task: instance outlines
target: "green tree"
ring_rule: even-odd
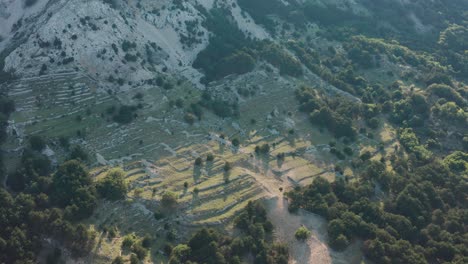
[[[89,157],[87,152],[80,146],[77,145],[72,148],[70,154],[70,159],[73,160],[79,160],[83,162],[84,162],[88,161]]]
[[[96,192],[92,182],[92,180],[84,166],[78,160],[72,160],[64,163],[60,166],[55,174],[54,174],[52,183],[53,187],[53,201],[61,207],[67,207],[69,213],[73,216],[81,218],[89,216],[92,212],[96,205]]]
[[[235,147],[239,147],[240,143],[239,139],[236,138],[232,140],[232,145]]]
[[[177,194],[173,192],[167,191],[162,195],[161,202],[162,206],[167,209],[174,209],[177,205],[178,204],[177,199]]]
[[[116,257],[112,262],[112,264],[123,264],[125,263],[124,259],[120,256]]]
[[[311,233],[306,226],[301,226],[296,230],[295,235],[296,239],[301,240],[305,240],[309,237]]]
[[[119,169],[113,169],[107,173],[105,177],[97,182],[96,188],[100,195],[105,198],[111,200],[119,200],[125,198],[126,193],[127,195],[128,188],[127,184],[125,180],[125,173],[122,169],[118,168]]]
[[[182,244],[180,244],[173,248],[169,262],[170,264],[185,263],[188,259],[191,253],[191,249],[188,245]]]
[[[204,165],[203,164],[203,161],[201,157],[197,157],[195,160],[195,161],[194,165],[199,167],[200,166]]]
[[[32,149],[37,151],[41,151],[45,148],[46,144],[45,140],[41,137],[36,135],[35,136],[31,136],[29,140],[30,145]]]

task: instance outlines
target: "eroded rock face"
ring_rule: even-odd
[[[1,0],[0,5],[0,34],[3,40],[0,44],[0,50],[4,49],[13,37],[18,38],[11,53],[5,59],[4,70],[13,70],[24,78],[66,70],[80,71],[100,81],[105,85],[109,85],[108,80],[112,74],[125,80],[125,83],[120,85],[124,91],[132,88],[126,83],[136,84],[154,77],[156,73],[167,72],[190,80],[194,85],[201,87],[199,80],[203,75],[191,66],[200,51],[208,45],[210,33],[203,25],[205,12],[214,7],[214,0],[196,0],[175,4],[171,1],[141,1],[137,4],[130,1],[116,1],[117,5],[112,6],[99,0],[90,1],[70,0],[51,1],[39,0],[32,6],[25,7],[23,1]],[[269,38],[269,34],[260,26],[254,23],[252,18],[240,9],[235,0],[220,1],[223,7],[229,8],[238,27],[248,36],[258,39]],[[122,45],[124,41],[137,44],[125,50]],[[29,36],[21,40],[20,36]]]
[[[2,42],[6,42],[6,40],[13,36],[16,31],[24,25],[22,24],[27,24],[29,19],[34,16],[38,14],[45,9],[50,0],[37,0],[34,4],[30,6],[26,6],[24,0],[0,0],[0,35],[4,40]],[[0,43],[0,52],[3,48],[1,42]]]
[[[204,18],[200,11],[195,8],[195,3],[184,4],[184,9],[177,9],[171,6],[171,1],[143,1],[141,6],[136,6],[132,3],[122,2],[115,8],[101,1],[86,1],[72,0],[51,2],[48,7],[48,12],[35,18],[36,23],[40,25],[28,39],[14,50],[5,60],[5,69],[12,69],[24,76],[36,76],[43,67],[47,67],[47,71],[43,70],[42,74],[60,70],[69,69],[81,71],[105,83],[111,72],[122,77],[125,81],[134,83],[151,78],[158,72],[166,71],[184,76],[197,84],[201,75],[190,66],[200,51],[205,48],[208,42],[208,32],[200,25]],[[191,45],[182,44],[182,38],[189,34],[187,26],[190,22],[195,25],[197,34],[197,41]],[[16,17],[22,17],[31,11],[27,9],[20,9]],[[2,32],[8,32],[12,26],[4,23]],[[128,49],[122,45],[126,40],[131,44]],[[13,13],[9,13],[9,23],[13,22]],[[10,4],[8,10],[14,10],[13,4]],[[24,30],[19,26],[18,31]],[[124,89],[129,87],[122,85]]]

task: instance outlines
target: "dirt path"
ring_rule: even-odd
[[[310,264],[308,263],[322,264],[334,263],[338,264],[361,263],[362,256],[359,243],[355,243],[349,247],[345,252],[335,252],[326,245],[327,233],[326,229],[327,223],[325,219],[317,215],[301,210],[296,214],[290,214],[287,208],[287,201],[282,198],[275,197],[267,200],[265,202],[269,218],[273,223],[275,227],[274,235],[276,239],[285,243],[290,247],[290,264]],[[312,231],[312,236],[307,241],[303,242],[298,241],[294,236],[295,230],[303,224]]]
[[[253,158],[247,161],[250,166],[259,170],[255,172],[243,167],[245,173],[253,176],[258,183],[267,192],[265,203],[269,218],[273,223],[275,227],[274,235],[277,240],[286,243],[290,250],[290,264],[307,264],[311,263],[318,264],[345,264],[361,263],[362,259],[362,255],[359,243],[354,243],[345,252],[336,252],[330,249],[326,244],[327,238],[327,221],[318,215],[301,210],[296,214],[291,214],[288,210],[287,200],[283,198],[283,192],[278,189],[282,187],[286,190],[294,187],[291,182],[285,180],[285,177],[275,177],[272,173],[270,168],[263,170],[262,160]],[[307,241],[303,242],[298,241],[294,236],[295,232],[302,224],[312,231],[312,235]]]

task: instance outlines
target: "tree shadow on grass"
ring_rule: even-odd
[[[212,176],[212,172],[213,174],[212,170],[214,165],[214,162],[212,161],[207,161],[205,167],[205,171],[206,169],[207,176]]]
[[[265,154],[260,156],[262,163],[263,173],[265,173],[265,174],[269,171],[270,167],[269,161],[270,163],[269,155],[267,154]]]
[[[231,173],[230,169],[229,171],[224,171],[223,174],[223,179],[225,184],[228,184],[230,180],[229,178],[231,174]]]
[[[198,182],[201,176],[201,166],[194,166],[193,171],[193,178],[195,183],[199,183]]]
[[[222,142],[220,142],[219,145],[219,152],[220,154],[224,154],[225,148],[225,144]]]

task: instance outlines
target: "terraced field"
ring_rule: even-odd
[[[306,116],[290,105],[296,105],[294,91],[301,83],[294,85],[281,77],[272,80],[261,70],[230,80],[227,85],[214,83],[210,86],[215,92],[230,87],[229,95],[238,98],[241,117],[237,119],[215,117],[213,113],[206,110],[202,120],[191,126],[183,121],[184,109],[170,106],[170,102],[182,97],[185,107],[199,100],[201,92],[184,82],[170,90],[156,89],[136,89],[131,93],[109,95],[100,88],[88,77],[69,72],[24,80],[10,85],[10,96],[14,98],[20,111],[14,113],[12,127],[17,130],[19,141],[25,134],[37,134],[47,138],[56,158],[62,158],[61,148],[55,145],[59,137],[66,136],[72,138],[71,142],[82,144],[95,158],[91,161],[92,173],[96,180],[104,176],[111,169],[118,166],[123,168],[130,187],[126,200],[113,203],[103,202],[88,222],[91,228],[99,231],[92,261],[96,263],[107,263],[118,255],[128,256],[127,252],[121,252],[121,243],[124,236],[133,233],[141,237],[149,234],[156,239],[151,252],[151,260],[157,262],[165,258],[161,252],[170,231],[176,234],[175,241],[181,241],[194,230],[202,226],[225,226],[231,231],[230,222],[250,201],[265,198],[282,199],[284,191],[299,185],[310,184],[318,175],[333,181],[337,177],[354,176],[351,160],[364,151],[369,150],[377,160],[393,151],[395,133],[392,128],[386,125],[376,131],[376,136],[386,143],[382,151],[376,141],[361,134],[358,141],[350,145],[354,153],[349,159],[340,160],[330,153],[330,142],[334,141],[328,132],[311,125]],[[124,104],[132,105],[142,103],[135,120],[130,125],[120,125],[113,122],[105,113],[107,108]],[[178,195],[178,208],[161,219],[155,219],[154,213],[161,210],[161,195],[168,190]],[[325,239],[322,228],[317,230],[317,242],[325,250],[318,253],[314,251],[309,254],[322,254],[321,258],[330,259],[329,252],[321,241]],[[254,87],[257,94],[246,98],[238,94],[237,88]],[[255,148],[265,144],[270,146],[269,152],[264,154],[255,153]],[[103,230],[107,227],[117,227],[117,237],[112,238]],[[285,206],[279,213],[278,219],[289,218],[289,214]],[[336,164],[345,170],[343,175],[335,172]],[[199,156],[203,161],[202,166],[195,166],[194,162]],[[232,169],[226,173],[224,166],[227,161],[232,165]],[[240,141],[240,147],[234,147],[231,141],[236,138]],[[135,93],[141,93],[145,96],[140,101],[134,98]],[[206,161],[207,154],[213,154],[215,158],[210,162]],[[344,146],[343,142],[336,142],[336,147],[341,150]],[[277,234],[278,238],[283,239],[284,234]],[[276,157],[284,154],[284,160]],[[78,138],[77,130],[83,134]],[[291,225],[291,230],[298,227]]]
[[[90,110],[104,109],[113,99],[109,96],[102,93],[97,93],[98,86],[90,77],[73,72],[64,72],[39,77],[25,78],[11,84],[7,87],[8,95],[16,102],[16,112],[12,115],[12,119],[17,132],[20,137],[25,134],[46,134],[48,137],[70,135],[75,135],[77,130],[85,128],[89,129],[96,125],[96,121]],[[78,116],[87,120],[83,122],[77,120]]]

